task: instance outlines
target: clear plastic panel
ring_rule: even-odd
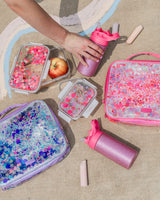
[[[20,48],[19,53],[16,60],[15,65],[11,74],[10,82],[10,86],[13,88],[23,90],[30,92],[37,91],[39,88],[43,71],[44,71],[44,67],[48,58],[49,53],[49,49],[46,46],[33,44],[26,44]]]
[[[73,84],[73,87],[68,90],[61,100],[59,104],[59,106],[60,110],[72,119],[77,119],[82,116],[83,113],[94,99],[95,99],[96,93],[96,88],[91,86],[93,85],[88,83],[90,82],[83,80],[80,79]]]
[[[5,120],[0,124],[0,172],[0,185],[4,185],[8,183],[12,183],[16,180],[21,178],[25,175],[29,174],[33,171],[35,175],[37,170],[42,166],[46,167],[49,162],[55,159],[63,157],[68,145],[68,142],[60,125],[57,119],[51,112],[47,105],[42,101],[38,100],[31,103],[23,110],[18,112],[16,115]]]

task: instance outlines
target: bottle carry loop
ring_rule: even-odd
[[[134,57],[141,55],[151,55],[155,57],[160,59],[160,55],[155,53],[147,52],[144,52],[140,53],[134,54],[130,56],[126,59],[127,61]]]

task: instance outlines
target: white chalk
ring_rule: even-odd
[[[119,24],[118,23],[114,23],[112,27],[112,35],[114,33],[118,33],[119,31]]]
[[[84,160],[80,163],[80,183],[82,187],[86,187],[88,184],[88,179],[87,166],[87,162],[88,161]]]
[[[143,26],[142,25],[138,25],[140,26],[137,26],[128,38],[126,42],[128,44],[134,43],[133,42],[141,32],[143,30]]]

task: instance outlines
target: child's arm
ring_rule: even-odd
[[[103,50],[98,46],[92,42],[88,39],[77,34],[69,32],[52,19],[34,0],[5,0],[9,7],[17,14],[21,17],[28,23],[37,30],[63,47],[67,50],[72,53],[84,64],[85,64],[85,60],[84,62],[82,55],[83,56],[96,61],[97,60],[102,56],[103,52]]]

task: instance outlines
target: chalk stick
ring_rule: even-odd
[[[143,30],[143,26],[142,25],[138,25],[140,26],[137,26],[128,38],[126,42],[128,44],[134,43],[133,42],[141,32]]]
[[[81,187],[86,187],[88,184],[88,179],[87,166],[87,162],[88,161],[84,160],[80,163],[80,179]]]
[[[119,24],[118,23],[114,23],[112,26],[112,34],[115,33],[119,33]]]

